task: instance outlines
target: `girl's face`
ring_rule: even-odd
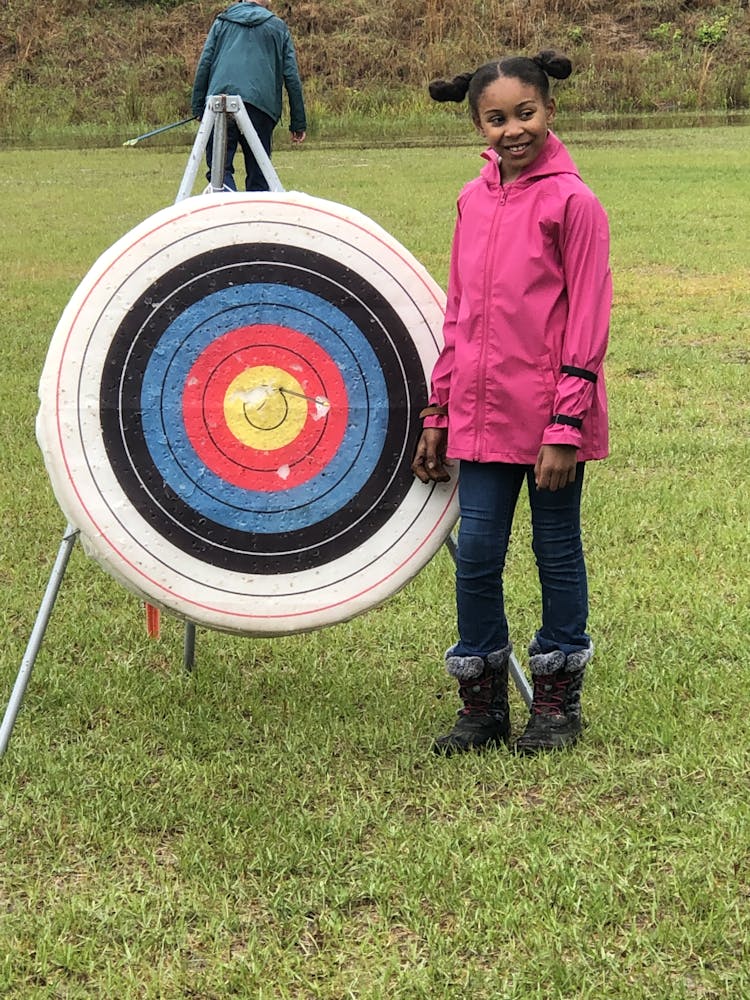
[[[503,183],[514,181],[523,170],[532,164],[542,150],[548,131],[554,119],[555,103],[552,98],[545,102],[537,88],[514,77],[501,76],[489,84],[479,96],[474,120],[477,128],[487,142],[501,158],[501,172]]]

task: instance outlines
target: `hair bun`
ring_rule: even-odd
[[[462,102],[466,95],[473,73],[465,73],[454,77],[451,81],[439,80],[435,80],[429,83],[428,88],[431,98],[439,102]]]
[[[544,50],[532,59],[547,75],[557,79],[566,79],[572,74],[572,63],[570,59],[563,55],[553,50]]]

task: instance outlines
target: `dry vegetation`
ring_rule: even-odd
[[[574,111],[629,112],[706,109],[740,109],[750,106],[750,13],[747,0],[625,0],[616,4],[599,0],[393,0],[299,0],[293,4],[278,0],[274,9],[290,23],[314,116],[351,113],[376,116],[406,99],[424,102],[424,85],[431,77],[462,71],[498,53],[556,46],[572,56],[578,71],[565,86],[565,105]],[[225,4],[201,0],[148,2],[105,0],[5,0],[0,7],[0,128],[6,134],[43,118],[52,118],[62,127],[93,123],[122,123],[166,120],[187,110],[193,72],[208,26]]]

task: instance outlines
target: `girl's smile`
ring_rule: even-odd
[[[475,124],[479,131],[501,159],[500,169],[503,183],[508,183],[516,179],[524,169],[532,164],[543,148],[549,128],[554,120],[555,104],[552,98],[546,103],[536,88],[513,77],[500,76],[486,87],[478,98]]]

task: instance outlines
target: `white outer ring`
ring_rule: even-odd
[[[344,263],[363,277],[390,303],[412,335],[427,382],[441,346],[444,293],[412,255],[373,221],[350,208],[294,192],[262,194],[210,195],[183,200],[151,216],[105,251],[80,284],[63,313],[51,342],[41,379],[37,435],[56,497],[69,522],[79,530],[86,551],[123,585],[156,606],[208,627],[247,634],[283,634],[318,628],[351,618],[382,602],[411,580],[443,544],[457,517],[456,482],[427,487],[416,480],[389,522],[354,550],[315,569],[275,576],[236,573],[193,558],[152,528],[133,507],[114,474],[104,446],[99,409],[101,369],[114,333],[128,309],[157,279],[184,260],[218,247],[247,242],[293,243]]]

